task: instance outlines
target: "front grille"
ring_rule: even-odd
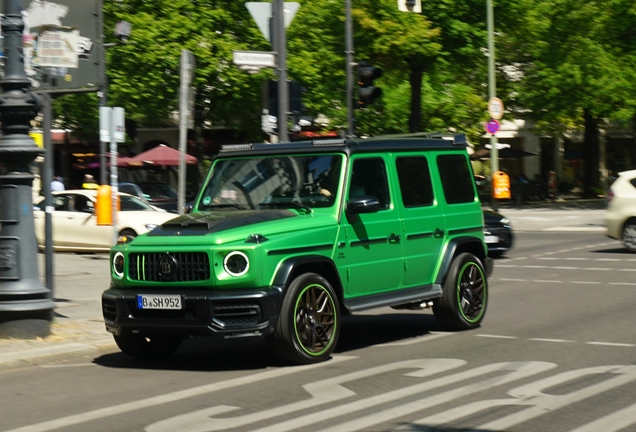
[[[210,276],[210,270],[208,254],[203,252],[189,253],[131,253],[129,256],[128,277],[133,280],[156,282],[183,282],[209,280]],[[169,267],[170,271],[166,271],[165,265],[162,267],[161,262],[164,257],[171,257],[170,262],[177,265]]]

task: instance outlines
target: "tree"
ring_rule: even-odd
[[[259,32],[243,3],[229,0],[127,0],[117,1],[111,0],[106,3],[107,25],[113,26],[116,21],[125,20],[133,24],[129,42],[109,49],[108,56],[110,89],[112,103],[122,106],[145,126],[161,126],[178,107],[179,65],[181,49],[192,51],[196,59],[196,71],[193,82],[197,92],[198,119],[205,124],[220,126],[246,132],[247,137],[260,136],[260,109],[253,109],[261,106],[261,84],[266,76],[251,76],[239,70],[232,63],[232,51],[265,47],[266,42]]]
[[[620,41],[633,29],[633,4],[631,28],[621,25],[623,35],[616,35],[612,30],[617,14],[629,7],[626,1],[570,0],[548,1],[520,0],[517,5],[521,13],[518,20],[519,24],[510,34],[506,61],[523,65],[524,77],[519,86],[519,102],[530,110],[529,117],[549,123],[551,119],[573,118],[573,123],[584,128],[584,150],[585,170],[583,193],[585,197],[594,196],[594,187],[599,180],[598,125],[600,118],[633,117],[634,108],[633,60],[625,55],[625,40]]]

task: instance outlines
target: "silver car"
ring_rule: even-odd
[[[625,246],[632,252],[636,252],[636,170],[620,172],[618,177],[611,185],[608,198],[609,200],[608,209],[606,217],[606,235],[611,238],[622,240]]]
[[[97,191],[93,190],[66,190],[52,193],[52,202],[54,209],[52,213],[52,241],[53,249],[57,251],[73,251],[100,252],[107,251],[113,246],[115,235],[112,226],[97,225],[97,220],[95,213]],[[158,210],[137,198],[127,194],[120,194],[120,210],[117,214],[117,231],[119,235],[124,235],[135,237],[151,230],[176,216],[169,212]],[[44,203],[43,199],[34,206],[34,219],[36,236],[39,248],[44,248],[45,238],[45,220]]]

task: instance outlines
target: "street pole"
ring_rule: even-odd
[[[493,11],[492,0],[487,0],[487,22],[488,44],[488,79],[489,99],[496,98],[495,64],[494,26],[494,15]],[[493,132],[490,138],[491,174],[491,183],[493,180],[493,176],[496,171],[499,171],[498,151],[497,144],[497,138]],[[498,202],[491,189],[492,205],[494,211],[498,211]]]
[[[284,0],[273,0],[272,5],[272,13],[275,32],[275,43],[277,48],[278,60],[277,68],[278,78],[278,132],[279,142],[289,142],[288,131],[287,117],[289,109],[289,95],[287,79],[286,54],[286,33],[284,15]]]
[[[103,1],[99,0],[97,5],[99,41],[99,76],[100,86],[99,95],[100,99],[99,104],[100,107],[107,107],[107,87],[106,64],[106,48],[104,44],[103,19]],[[100,139],[100,185],[107,185],[106,160],[105,149],[106,143]]]
[[[354,59],[352,14],[351,9],[351,0],[346,0],[346,27],[345,31],[346,35],[346,48],[345,46],[346,60],[347,86],[346,96],[347,100],[348,126],[347,133],[347,137],[350,138],[354,137],[355,130],[353,112],[353,63]]]
[[[50,332],[50,323],[55,304],[52,300],[51,291],[42,285],[39,279],[37,249],[34,224],[32,197],[32,185],[34,177],[29,171],[29,164],[43,152],[29,135],[30,122],[38,113],[40,102],[36,95],[29,91],[30,83],[24,69],[24,54],[22,48],[22,36],[24,25],[21,12],[22,5],[20,0],[4,0],[4,14],[1,19],[5,57],[5,75],[1,78],[0,115],[3,138],[0,142],[0,160],[3,166],[0,176],[0,338],[12,338],[31,339],[48,336]]]

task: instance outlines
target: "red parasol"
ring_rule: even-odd
[[[177,150],[163,144],[160,145],[137,155],[128,160],[126,166],[130,167],[135,166],[159,165],[166,166],[178,166],[180,162],[180,152]],[[187,154],[185,156],[186,164],[192,165],[197,163],[197,158]]]

